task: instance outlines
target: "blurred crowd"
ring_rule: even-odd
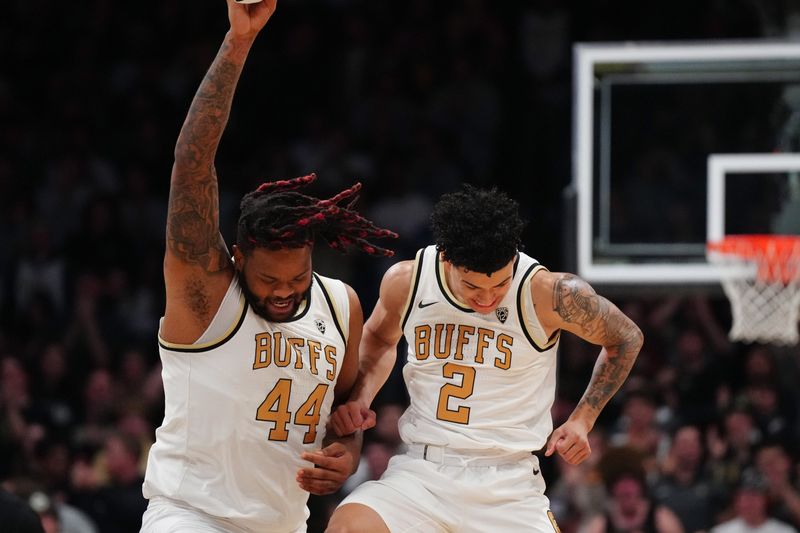
[[[144,458],[164,413],[155,331],[164,306],[161,274],[168,183],[175,139],[191,98],[227,27],[223,2],[111,2],[107,0],[47,5],[10,0],[0,21],[0,417],[0,504],[13,494],[35,510],[47,532],[137,532],[146,503],[141,494]],[[561,192],[570,179],[571,46],[574,41],[774,37],[796,34],[796,1],[737,1],[649,3],[539,0],[513,2],[412,0],[402,4],[371,0],[287,0],[257,43],[243,76],[218,159],[222,232],[231,244],[240,196],[265,180],[318,172],[317,196],[337,191],[357,179],[365,183],[361,206],[376,223],[400,232],[396,257],[405,260],[428,241],[427,216],[436,197],[463,182],[501,187],[519,200],[528,221],[527,252],[555,271],[565,269],[563,256],[575,243],[563,240]],[[644,330],[646,343],[631,377],[594,429],[591,458],[577,468],[554,459],[542,462],[552,507],[563,531],[666,530],[678,522],[684,531],[702,531],[727,520],[777,520],[800,530],[800,352],[795,348],[732,344],[725,337],[730,314],[721,295],[646,296],[624,293],[613,298]],[[395,423],[406,402],[399,366],[377,401],[379,426],[367,435],[361,468],[339,495],[311,500],[310,532],[321,531],[333,505],[358,482],[379,476],[400,445]],[[597,350],[566,335],[562,340],[558,397],[553,414],[557,425],[568,414],[588,381]],[[319,249],[315,269],[353,284],[369,313],[386,263],[372,258],[341,256]]]

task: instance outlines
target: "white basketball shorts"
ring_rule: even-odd
[[[250,533],[250,530],[240,527],[228,520],[210,515],[181,502],[161,497],[152,497],[149,502],[148,507],[143,516],[142,527],[139,533]],[[281,533],[306,533],[305,523],[301,528],[294,531]]]
[[[394,457],[380,480],[367,482],[356,488],[340,505],[358,503],[369,507],[379,514],[392,533],[519,533],[524,532],[551,533],[559,531],[549,507],[549,499],[544,495],[545,485],[540,472],[538,458],[530,453],[515,454],[502,459],[481,457],[473,452],[468,456],[450,452],[445,448],[411,444],[408,453]]]

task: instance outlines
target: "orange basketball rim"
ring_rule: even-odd
[[[787,285],[796,281],[800,278],[800,236],[788,235],[729,235],[719,241],[708,243],[708,250],[757,265],[757,277],[761,280],[768,283],[780,283]]]

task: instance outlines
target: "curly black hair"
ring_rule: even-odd
[[[495,188],[484,190],[465,184],[463,190],[443,195],[434,207],[431,217],[431,227],[437,249],[442,252],[445,259],[455,265],[472,271],[489,274],[497,271],[512,260],[521,246],[521,235],[526,223],[520,216],[517,202]]]

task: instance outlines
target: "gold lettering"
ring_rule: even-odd
[[[511,336],[504,334],[500,334],[497,338],[496,344],[497,350],[503,354],[502,361],[500,356],[497,356],[494,361],[494,366],[501,369],[506,370],[510,369],[512,353],[511,348],[513,344],[513,339]]]
[[[319,342],[308,340],[309,354],[310,369],[312,374],[317,375],[318,373],[317,366],[317,362],[321,354],[321,345]]]
[[[271,337],[269,333],[258,333],[255,337],[255,358],[253,366],[254,370],[267,367],[271,364]]]
[[[437,417],[438,419],[465,425],[469,423],[470,408],[463,405],[458,406],[454,411],[449,408],[449,398],[467,399],[473,394],[476,371],[475,368],[454,363],[448,362],[443,365],[443,377],[452,379],[457,375],[461,377],[461,384],[450,383],[446,383],[441,387],[437,409]]]
[[[435,324],[434,356],[439,359],[444,359],[448,358],[450,354],[451,344],[454,328],[454,324],[446,324],[446,328],[444,324]],[[446,329],[446,333],[443,340],[442,337],[442,329]]]
[[[323,353],[329,367],[325,375],[328,380],[333,382],[336,378],[338,363],[336,345],[325,345],[324,349],[320,342],[297,337],[284,338],[281,332],[264,332],[255,335],[255,356],[253,366],[254,370],[269,367],[272,363],[279,367],[288,367],[294,358],[293,368],[300,370],[304,368],[304,347],[308,345],[308,353],[309,369],[314,376],[318,374],[317,364]]]
[[[430,354],[430,347],[431,327],[428,325],[420,325],[415,328],[415,355],[418,360],[426,360]]]
[[[295,362],[294,369],[303,369],[303,362],[302,353],[300,348],[305,346],[305,340],[301,338],[288,338],[287,343],[289,348],[295,356]]]
[[[291,356],[291,350],[288,342],[282,342],[282,333],[278,331],[274,333],[273,339],[274,353],[274,361],[276,366],[281,367],[285,367],[290,364]]]
[[[472,335],[475,333],[475,329],[473,326],[465,325],[459,325],[458,329],[456,347],[454,357],[455,360],[463,360],[463,348],[469,341],[466,335]]]
[[[481,364],[483,363],[484,351],[489,345],[488,340],[494,338],[495,333],[493,330],[482,328],[478,328],[478,338],[475,358],[475,362]]]
[[[337,365],[336,354],[336,350],[335,346],[329,345],[324,346],[324,353],[326,361],[330,364],[330,369],[326,373],[326,377],[329,381],[333,381],[336,377]]]

